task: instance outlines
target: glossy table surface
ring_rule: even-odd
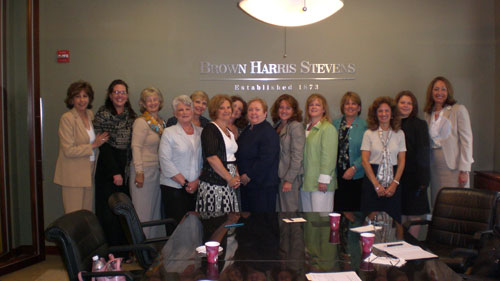
[[[287,281],[306,280],[305,274],[311,272],[326,272],[355,271],[362,280],[462,280],[459,276],[438,259],[408,261],[406,265],[399,268],[362,262],[364,256],[361,251],[359,234],[348,229],[366,224],[365,220],[360,218],[354,223],[343,220],[338,232],[331,231],[328,214],[316,213],[242,213],[213,218],[208,214],[199,214],[193,213],[186,216],[176,229],[162,250],[162,254],[147,272],[144,280],[158,281],[163,280],[248,280],[255,281],[262,280]],[[382,226],[381,230],[375,232],[375,243],[397,241],[392,219],[384,213],[378,213],[375,224]],[[196,252],[195,248],[210,240],[219,240],[223,249],[216,264],[208,264],[205,256]],[[285,223],[283,218],[304,218],[307,222],[297,223]],[[405,241],[414,244],[419,243],[405,232]],[[242,226],[227,228],[223,226],[235,222],[244,224]],[[374,254],[385,255],[374,248]]]

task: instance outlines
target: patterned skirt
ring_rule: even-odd
[[[221,216],[230,212],[240,212],[240,207],[238,201],[236,190],[226,185],[218,185],[209,183],[204,181],[200,181],[200,185],[198,191],[196,206],[196,211],[202,213],[204,217],[216,217]],[[233,164],[228,164],[227,168],[233,177],[236,173],[236,166]]]

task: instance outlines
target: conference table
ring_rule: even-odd
[[[161,255],[149,269],[143,279],[151,281],[170,280],[229,280],[233,281],[244,280],[258,281],[263,280],[286,281],[295,281],[306,280],[306,273],[355,271],[361,280],[462,280],[462,278],[437,258],[407,261],[405,265],[400,267],[374,264],[363,262],[366,255],[362,253],[359,233],[349,229],[368,224],[361,216],[353,223],[343,219],[338,231],[331,231],[328,213],[241,213],[218,216],[208,213],[191,213],[185,216],[161,251]],[[396,229],[390,217],[386,214],[381,212],[369,223],[383,227],[375,232],[375,243],[396,241]],[[195,250],[204,248],[204,241],[219,241],[222,249],[219,254],[217,263],[208,263],[205,255]],[[406,232],[403,240],[413,244],[420,243]],[[373,249],[374,254],[384,256],[383,252]],[[229,223],[238,223],[232,227],[224,227]]]

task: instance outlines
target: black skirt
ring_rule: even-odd
[[[401,187],[396,188],[395,194],[391,197],[378,197],[373,185],[366,175],[362,184],[361,200],[361,211],[365,213],[369,213],[375,211],[384,211],[396,221],[401,223]],[[378,165],[371,164],[374,173],[376,174],[378,169]],[[393,166],[394,170],[395,175],[398,166]]]
[[[429,203],[427,191],[427,187],[421,190],[418,184],[417,175],[411,174],[403,173],[400,183],[400,187],[397,187],[402,189],[402,214],[409,216],[416,216],[428,214],[430,213]]]
[[[353,212],[360,211],[361,201],[361,189],[363,181],[363,178],[357,179],[346,180],[342,178],[342,177],[345,172],[345,170],[337,166],[337,177],[338,187],[335,192],[334,199],[334,211],[338,212],[347,211],[351,211]]]

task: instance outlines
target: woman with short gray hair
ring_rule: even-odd
[[[193,102],[186,94],[173,98],[172,105],[172,109],[177,120],[176,124],[167,128],[161,139],[159,154],[161,170],[160,183],[161,185],[164,217],[173,218],[180,222],[185,213],[195,210],[196,196],[202,164],[201,135],[202,128],[193,124]]]
[[[141,115],[134,122],[133,127],[131,148],[132,146],[133,163],[130,170],[130,179],[129,183],[131,198],[140,220],[145,221],[157,220],[161,218],[161,205],[159,183],[160,174],[159,169],[158,149],[161,136],[167,124],[157,115],[163,104],[163,97],[160,91],[153,87],[147,87],[141,93],[139,103]],[[160,226],[144,228],[144,231],[147,238],[157,237],[162,235]]]

